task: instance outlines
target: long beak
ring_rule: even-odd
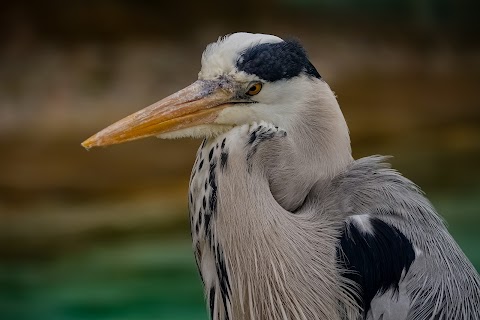
[[[134,140],[191,127],[202,124],[206,124],[214,122],[220,111],[231,104],[234,96],[234,92],[233,87],[224,81],[204,80],[198,80],[189,86],[143,109],[124,118],[95,134],[83,142],[82,146],[88,149],[94,147],[112,145]]]

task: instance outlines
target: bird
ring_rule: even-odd
[[[87,149],[155,136],[164,139],[187,138],[204,138],[197,153],[190,178],[188,200],[193,252],[204,288],[206,306],[212,320],[243,319],[249,320],[326,319],[371,320],[480,319],[480,279],[478,273],[448,231],[443,220],[418,186],[390,167],[388,157],[377,155],[353,159],[348,127],[333,91],[308,58],[306,51],[297,39],[283,39],[274,35],[239,32],[227,35],[208,45],[202,55],[198,79],[185,88],[105,128],[81,143]]]

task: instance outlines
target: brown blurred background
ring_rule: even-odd
[[[268,33],[300,39],[310,54],[311,60],[336,93],[350,127],[355,158],[377,153],[393,155],[392,164],[404,174],[420,185],[446,220],[453,235],[478,269],[480,265],[480,166],[480,42],[479,1],[435,0],[370,0],[358,2],[352,0],[212,1],[47,1],[38,2],[11,2],[1,5],[0,18],[0,319],[207,319],[201,289],[190,248],[186,201],[189,174],[199,140],[166,141],[151,139],[88,152],[80,147],[80,142],[103,127],[193,82],[200,68],[200,56],[205,46],[222,35],[238,31]]]

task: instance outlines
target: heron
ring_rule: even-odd
[[[334,93],[310,61],[304,48],[298,41],[265,34],[232,33],[208,45],[203,53],[198,80],[185,88],[107,127],[82,143],[85,148],[110,145],[152,136],[168,139],[190,137],[202,139],[191,174],[188,199],[193,251],[204,288],[206,304],[212,320],[241,319],[253,320],[322,319],[413,320],[434,319],[480,319],[480,279],[478,273],[447,230],[442,219],[429,201],[415,184],[391,168],[386,157],[373,156],[357,159],[352,158],[348,127]]]

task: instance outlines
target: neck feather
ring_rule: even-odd
[[[321,80],[314,80],[309,92],[303,95],[309,99],[298,102],[297,116],[283,124],[289,138],[289,144],[280,148],[273,146],[265,155],[269,160],[268,176],[270,180],[270,187],[275,198],[283,208],[293,212],[299,207],[315,184],[321,182],[329,181],[348,166],[352,161],[349,133],[347,125],[333,92],[326,83]]]
[[[319,81],[310,96],[313,100],[301,102],[300,117],[282,126],[287,132],[287,139],[264,142],[257,150],[254,165],[250,168],[246,161],[248,130],[238,127],[201,146],[192,175],[190,205],[193,241],[213,319],[340,319],[353,303],[351,297],[346,296],[336,264],[336,246],[342,214],[323,214],[303,203],[313,186],[320,181],[327,181],[343,170],[352,160],[347,126],[333,94],[326,84]]]
[[[331,267],[336,265],[336,248],[340,219],[327,220],[321,213],[304,208],[295,215],[281,208],[269,192],[264,192],[270,187],[268,182],[254,167],[250,174],[236,175],[234,180],[226,174],[218,176],[219,198],[218,216],[215,222],[215,237],[223,251],[223,256],[228,266],[228,274],[232,290],[228,308],[233,318],[250,319],[340,319],[352,301],[350,297],[345,296],[338,270]],[[229,164],[239,172],[248,172],[246,167],[242,168],[239,161],[238,165]]]

